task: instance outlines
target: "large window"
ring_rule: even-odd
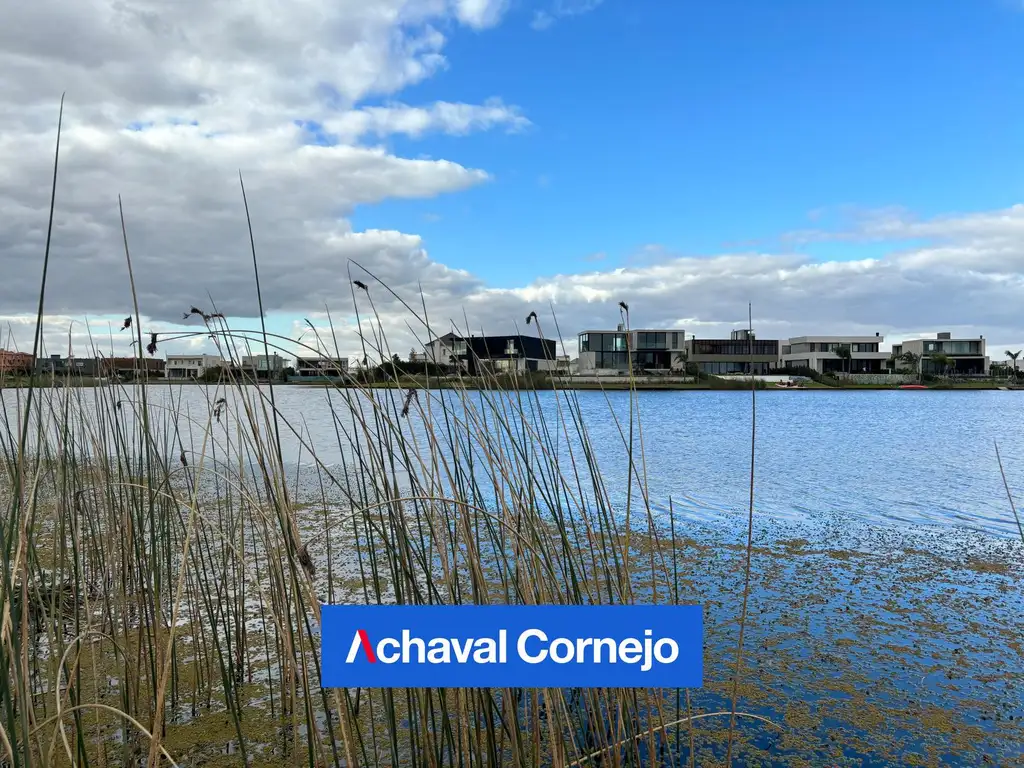
[[[609,332],[607,333],[584,333],[579,335],[579,352],[592,352],[596,353],[607,352],[618,352],[625,353],[627,349],[625,333]]]
[[[744,341],[722,340],[698,340],[693,342],[693,351],[695,355],[743,355],[778,356],[779,345],[777,340],[767,341],[756,341],[752,343]]]
[[[747,373],[751,371],[751,365],[749,362],[735,361],[718,361],[716,362],[702,362],[698,364],[701,372],[712,375],[722,375]],[[754,374],[763,375],[771,373],[771,363],[763,362],[754,362],[752,370]]]
[[[628,368],[626,352],[595,352],[595,367],[601,369],[609,369],[624,370]]]
[[[637,332],[637,345],[638,349],[666,349],[667,334],[664,332]]]
[[[948,341],[943,343],[943,351],[949,354],[959,355],[970,354],[981,354],[981,345],[980,341]]]
[[[957,341],[941,340],[939,341],[925,341],[924,346],[925,354],[943,353],[956,355],[981,354],[981,341]]]

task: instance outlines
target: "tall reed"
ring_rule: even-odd
[[[0,594],[0,746],[11,766],[106,766],[199,764],[216,758],[232,765],[693,765],[694,720],[732,714],[700,711],[676,689],[442,689],[324,690],[319,685],[319,615],[322,602],[381,604],[600,604],[679,601],[675,512],[659,522],[649,504],[639,409],[634,390],[620,431],[628,488],[607,488],[577,395],[572,391],[538,392],[524,379],[485,372],[472,382],[459,375],[406,392],[397,371],[386,390],[357,382],[304,391],[329,414],[330,445],[315,439],[301,412],[281,406],[274,386],[233,372],[208,385],[174,386],[141,377],[89,388],[35,374],[28,388],[3,391],[2,553],[4,565]],[[437,337],[428,317],[358,264],[353,291],[364,357],[388,361],[391,351],[376,301],[400,302],[419,335]],[[255,349],[341,356],[342,339],[291,340],[259,329],[232,329],[218,312],[193,309],[223,356],[235,362]],[[124,211],[122,236],[140,360],[143,338]],[[47,245],[35,350],[40,353]],[[259,295],[255,238],[249,221],[250,244]],[[151,345],[187,336],[152,334]]]

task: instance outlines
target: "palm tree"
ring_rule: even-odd
[[[902,354],[899,359],[914,371],[916,375],[920,378],[920,368],[921,356],[913,352],[908,351]]]
[[[839,359],[843,361],[843,370],[848,373],[851,361],[852,361],[852,351],[849,345],[845,344],[841,344],[836,347],[834,353]]]
[[[675,353],[673,357],[673,363],[678,364],[682,369],[685,374],[688,360],[688,351],[683,350]]]
[[[1021,354],[1023,350],[1019,350],[1016,352],[1012,352],[1008,350],[1004,354],[1013,361],[1013,376],[1015,380],[1017,376],[1017,359]]]

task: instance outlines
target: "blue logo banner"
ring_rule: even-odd
[[[701,687],[703,679],[703,611],[700,605],[528,606],[357,606],[322,605],[322,687],[480,688],[485,687],[664,687],[668,688]]]

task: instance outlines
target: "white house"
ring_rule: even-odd
[[[169,379],[201,379],[208,370],[225,366],[225,361],[217,355],[199,354],[188,354],[180,355],[168,354],[166,358],[165,377]]]
[[[884,337],[877,333],[873,336],[804,336],[791,338],[781,342],[780,363],[782,367],[806,367],[821,373],[845,372],[854,373],[881,373],[885,371],[885,362],[889,357],[889,353],[880,351]],[[835,353],[841,346],[850,349],[851,357],[847,362]]]
[[[985,337],[971,338],[953,338],[951,332],[941,332],[933,339],[909,339],[892,346],[893,357],[897,358],[909,352],[917,356],[921,374],[945,374],[947,368],[956,374],[967,375],[988,375],[990,360],[987,354]],[[936,356],[945,356],[945,362],[937,361]]]

